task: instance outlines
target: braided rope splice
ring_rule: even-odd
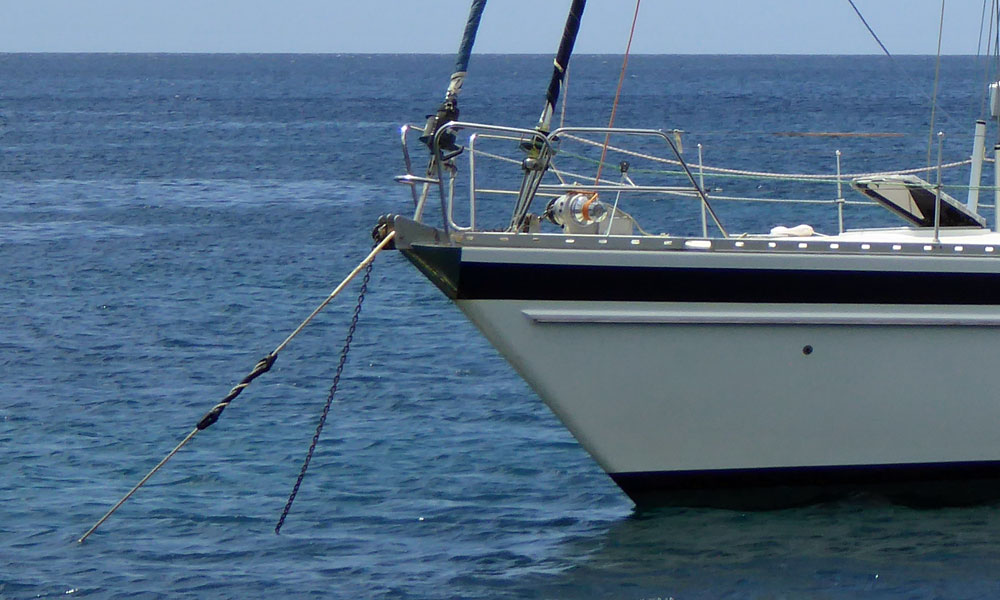
[[[225,409],[252,381],[261,375],[269,371],[277,357],[273,352],[260,360],[249,374],[235,386],[234,386],[226,396],[203,416],[196,426],[197,430],[203,430],[214,424]]]

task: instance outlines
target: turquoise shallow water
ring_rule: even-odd
[[[308,444],[334,371],[356,291],[335,302],[221,418],[178,456],[83,546],[74,541],[195,425],[202,414],[289,333],[367,252],[369,231],[379,213],[405,211],[409,194],[390,180],[400,169],[396,128],[436,107],[451,64],[450,57],[1,55],[0,65],[0,318],[4,324],[0,345],[0,598],[234,598],[257,597],[532,598],[990,598],[1000,594],[997,506],[919,511],[866,499],[769,513],[672,509],[639,513],[455,308],[396,254],[380,256],[337,402],[298,501],[280,537],[272,531]],[[836,141],[852,171],[920,164],[926,151],[926,84],[932,59],[904,58],[894,67],[875,57],[636,57],[618,124],[683,128],[721,162],[784,170],[831,171],[830,140],[773,136],[774,131],[903,131],[904,137]],[[550,62],[546,57],[477,57],[463,97],[464,116],[529,126],[536,118]],[[941,125],[948,130],[945,152],[961,157],[979,109],[974,58],[946,59]],[[618,66],[617,58],[581,57],[571,78],[569,119],[605,120]],[[730,212],[748,228],[770,222],[770,216]]]

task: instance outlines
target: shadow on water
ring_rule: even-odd
[[[995,536],[1000,516],[999,505],[927,510],[909,508],[866,497],[841,502],[777,511],[743,512],[725,510],[667,508],[634,512],[592,536],[573,539],[560,549],[564,568],[548,574],[533,573],[517,581],[509,590],[517,597],[660,598],[855,598],[971,598],[996,597],[1000,590],[1000,540]]]

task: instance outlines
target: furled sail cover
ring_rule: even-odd
[[[855,178],[851,183],[852,187],[918,227],[934,227],[934,216],[936,193],[935,186],[913,175],[882,175]],[[957,200],[941,191],[940,227],[987,227],[986,219],[972,212]]]

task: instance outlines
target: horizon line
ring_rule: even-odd
[[[259,56],[263,55],[286,56],[432,56],[453,57],[455,53],[445,52],[393,52],[325,51],[308,52],[304,51],[197,51],[179,50],[0,50],[0,55],[79,55],[83,54],[98,55],[238,55]],[[884,53],[869,52],[833,53],[797,53],[775,52],[719,53],[672,52],[642,53],[630,53],[631,57],[646,56],[682,56],[703,57],[708,56],[735,57],[758,56],[756,57],[779,56],[854,57],[886,57]],[[547,52],[479,52],[472,56],[552,56]],[[619,53],[580,52],[573,56],[623,56]],[[989,58],[982,55],[972,54],[942,53],[941,57],[978,57]],[[894,54],[889,58],[910,57],[935,57],[935,54]]]

